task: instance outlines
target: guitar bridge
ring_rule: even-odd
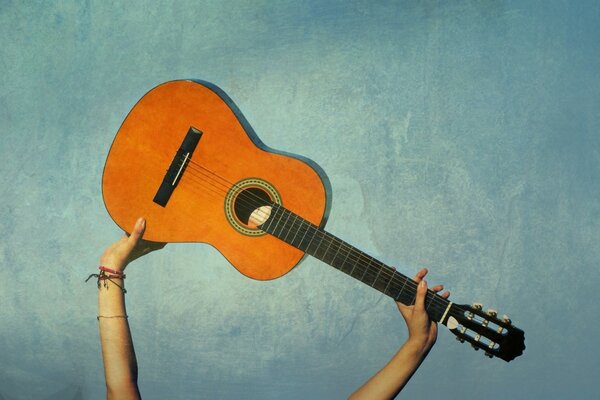
[[[153,200],[157,204],[165,208],[175,188],[181,179],[181,178],[202,135],[202,132],[193,127],[190,127],[179,149],[176,153],[173,159]]]

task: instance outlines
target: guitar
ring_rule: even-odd
[[[181,80],[168,82],[155,87],[140,99],[124,120],[111,146],[103,173],[102,188],[105,205],[112,219],[124,230],[133,225],[139,215],[143,215],[148,222],[144,238],[151,241],[168,242],[205,242],[217,248],[237,270],[248,277],[259,280],[274,279],[288,273],[307,253],[404,304],[413,304],[418,286],[413,280],[324,230],[329,208],[330,186],[324,172],[313,162],[302,157],[272,150],[263,144],[230,98],[215,85],[202,81]],[[483,311],[481,304],[456,304],[429,290],[425,303],[429,318],[444,325],[462,342],[469,342],[476,350],[482,349],[489,358],[497,357],[508,362],[522,354],[524,349],[524,332],[513,325],[507,316],[499,317],[494,310]]]

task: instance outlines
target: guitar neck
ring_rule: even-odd
[[[274,203],[269,219],[259,227],[266,232],[352,277],[406,305],[413,305],[416,295],[417,283],[413,280],[349,244],[281,206]],[[425,306],[430,318],[435,321],[446,323],[448,311],[452,303],[431,291],[428,291],[425,301]]]

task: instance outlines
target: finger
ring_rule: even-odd
[[[436,293],[441,292],[439,291],[443,290],[444,286],[442,285],[437,285],[429,289],[432,291]]]
[[[138,218],[134,227],[128,239],[128,243],[131,247],[132,248],[139,242],[143,235],[145,230],[145,220],[142,218]]]
[[[416,274],[415,279],[416,282],[419,282],[427,275],[428,271],[426,268],[423,268]]]
[[[440,296],[446,299],[450,296],[450,293],[451,292],[447,291],[445,292]]]
[[[425,298],[427,291],[427,285],[426,281],[422,280],[420,280],[422,281],[418,284],[416,297],[415,300],[415,307],[414,307],[416,311],[424,311],[424,304]]]
[[[407,306],[398,302],[396,302],[397,307],[405,321],[408,321],[411,311],[411,307],[409,306]]]

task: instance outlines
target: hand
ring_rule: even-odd
[[[119,271],[124,271],[127,265],[132,261],[146,254],[164,247],[167,243],[147,241],[142,239],[146,227],[146,223],[143,218],[139,218],[136,222],[131,234],[126,234],[106,249],[100,259],[100,265]]]
[[[424,278],[429,271],[424,268],[417,273],[414,280],[418,283],[415,305],[407,306],[403,304],[397,303],[398,308],[406,323],[409,331],[409,337],[408,341],[417,345],[422,351],[427,352],[434,344],[437,338],[437,323],[429,319],[424,306],[425,297],[427,292],[427,284]],[[435,293],[437,293],[443,290],[443,285],[436,285],[430,289]],[[449,297],[450,293],[447,291],[440,296],[446,299]]]

